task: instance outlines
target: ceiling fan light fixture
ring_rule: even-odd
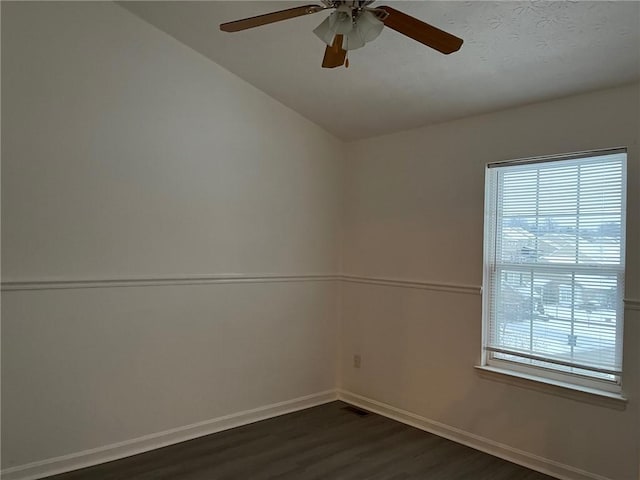
[[[376,15],[370,11],[364,10],[358,17],[356,27],[363,41],[367,43],[377,38],[381,33],[384,27],[384,23],[376,17]]]
[[[366,43],[363,38],[358,28],[353,28],[349,33],[344,36],[344,41],[343,48],[348,51],[357,49],[363,47]]]
[[[340,5],[329,17],[329,23],[331,27],[335,34],[341,34],[345,35],[352,31],[354,27],[354,24],[351,9],[344,5]]]
[[[329,46],[333,45],[333,41],[335,36],[335,32],[332,28],[330,22],[330,17],[328,17],[313,30],[313,33],[325,43]]]
[[[339,34],[344,36],[343,45],[343,50],[354,50],[362,47],[368,42],[373,40],[378,37],[384,27],[384,23],[377,18],[375,14],[366,10],[361,11],[354,22],[351,10],[346,6],[341,6],[324,20],[313,32],[324,42],[330,47],[333,43],[335,36]]]
[[[333,12],[317,27],[313,31],[323,42],[329,46],[333,44],[335,36],[339,34],[346,36],[355,30],[353,21],[350,10],[340,9],[340,8]]]

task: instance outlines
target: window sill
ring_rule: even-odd
[[[567,398],[574,400],[615,409],[620,410],[624,410],[628,402],[627,398],[620,394],[579,386],[545,378],[507,370],[489,366],[475,366],[476,369],[481,377],[494,381],[498,381],[537,391]]]

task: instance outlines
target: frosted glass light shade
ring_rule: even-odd
[[[377,18],[374,14],[366,10],[361,12],[356,21],[355,26],[350,10],[346,7],[339,7],[332,13],[317,27],[313,31],[324,43],[330,46],[332,45],[336,34],[341,34],[344,36],[342,48],[345,50],[354,50],[362,47],[368,42],[373,40],[379,36],[385,24]]]
[[[332,46],[335,35],[335,31],[331,28],[330,19],[331,16],[329,16],[317,27],[313,31],[323,42],[330,46]]]
[[[341,34],[345,35],[352,31],[354,27],[352,17],[350,10],[344,10],[339,7],[339,8],[330,15],[329,20],[331,26],[333,30],[336,34]]]
[[[354,27],[350,11],[348,10],[341,10],[340,8],[330,14],[318,27],[312,31],[324,42],[331,47],[336,34],[341,34],[347,36],[350,32],[354,31]]]
[[[366,44],[362,37],[358,28],[354,28],[346,36],[345,34],[344,40],[343,49],[348,51],[349,50],[354,50],[362,47]]]
[[[379,36],[384,27],[384,23],[377,18],[373,13],[365,10],[358,16],[356,28],[365,43],[373,40]]]

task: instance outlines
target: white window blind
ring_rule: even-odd
[[[533,160],[489,165],[487,176],[485,219],[484,343],[486,363],[510,367],[539,375],[575,379],[579,377],[614,384],[619,383],[622,367],[622,336],[624,277],[625,178],[626,154],[624,149],[571,157]]]

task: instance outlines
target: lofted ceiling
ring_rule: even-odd
[[[465,1],[377,1],[374,6],[387,4],[462,38],[465,42],[460,51],[447,56],[426,47],[388,28],[378,38],[361,49],[349,52],[350,68],[321,69],[324,44],[311,32],[329,13],[323,12],[235,33],[219,32],[220,23],[314,2],[302,0],[298,2],[246,1],[160,1],[120,2],[120,5],[199,52],[339,137],[348,140],[378,135],[505,108],[633,82],[640,80],[640,2],[611,1],[503,2]]]

